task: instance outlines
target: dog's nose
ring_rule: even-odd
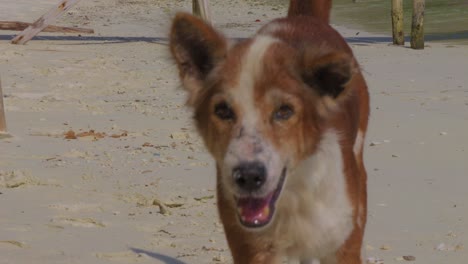
[[[242,189],[250,192],[258,190],[262,187],[266,180],[266,170],[265,166],[261,163],[257,162],[251,162],[249,163],[245,163],[233,169],[233,175],[235,183]]]

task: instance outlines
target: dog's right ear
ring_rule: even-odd
[[[206,78],[213,68],[225,57],[227,50],[227,42],[224,36],[215,31],[212,27],[200,19],[186,13],[178,13],[173,20],[170,36],[170,49],[174,59],[175,59],[178,67],[181,80],[184,87],[189,93],[188,105],[193,106],[198,94],[203,88]]]

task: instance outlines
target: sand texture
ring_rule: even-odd
[[[167,36],[171,18],[177,10],[190,11],[191,1],[151,0],[82,1],[60,18],[56,25],[95,28],[96,34],[88,37],[47,33],[23,46],[8,44],[15,32],[0,31],[0,74],[3,88],[9,136],[0,138],[0,264],[59,263],[164,263],[168,264],[195,263],[232,263],[216,211],[214,166],[191,122],[191,112],[184,106],[185,94],[180,85],[176,68],[168,53]],[[468,258],[468,78],[468,46],[429,42],[422,52],[390,45],[390,38],[334,25],[348,40],[361,64],[370,89],[372,110],[366,148],[366,161],[369,177],[369,216],[365,247],[369,263],[465,264]],[[286,7],[281,1],[211,0],[215,26],[230,37],[247,37],[267,22],[286,13]],[[0,20],[33,21],[58,2],[57,0],[17,1],[0,0]]]

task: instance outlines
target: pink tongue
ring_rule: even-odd
[[[271,194],[264,198],[243,198],[239,199],[237,204],[238,208],[238,212],[242,222],[248,225],[256,226],[264,224],[269,221],[271,212],[270,211],[270,201],[272,197]]]

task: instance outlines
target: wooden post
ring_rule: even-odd
[[[198,0],[192,0],[192,11],[193,15],[200,17],[201,17],[200,2],[199,4]]]
[[[413,13],[412,20],[411,43],[411,48],[416,49],[424,49],[424,31],[423,22],[424,18],[425,0],[413,0]]]
[[[62,0],[57,7],[52,9],[47,13],[42,16],[30,26],[28,27],[22,32],[15,37],[11,42],[14,44],[25,44],[31,39],[39,33],[50,24],[54,22],[57,17],[69,9],[78,2],[81,0]]]
[[[193,14],[200,17],[206,21],[207,22],[211,24],[211,15],[209,7],[209,0],[192,0],[192,2]]]
[[[403,20],[403,0],[392,0],[392,6],[391,10],[392,22],[393,44],[398,45],[404,45],[404,41]]]
[[[6,121],[4,106],[3,101],[3,95],[1,83],[1,78],[0,80],[0,133],[5,133],[7,132]]]

